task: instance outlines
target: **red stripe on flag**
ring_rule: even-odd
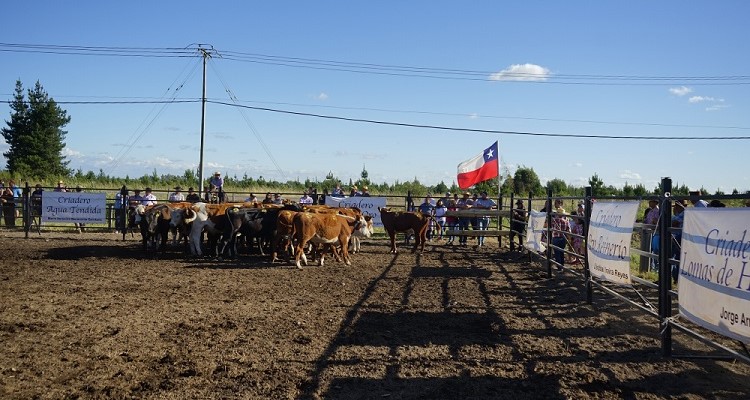
[[[478,169],[463,173],[457,175],[458,186],[463,190],[480,182],[497,177],[498,175],[498,158],[494,158],[493,160],[485,163]]]

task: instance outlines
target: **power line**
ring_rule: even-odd
[[[700,137],[682,136],[678,137],[660,136],[648,137],[642,136],[592,135],[566,134],[476,129],[468,128],[439,126],[356,118],[300,112],[295,111],[243,105],[231,95],[233,104],[226,103],[220,100],[209,98],[206,102],[227,106],[295,115],[347,121],[409,127],[471,132],[537,136],[581,138],[658,140],[745,140],[750,138],[743,136]],[[750,127],[672,124],[612,121],[577,120],[505,116],[481,115],[482,118],[531,120],[536,121],[588,123],[597,124],[688,128],[715,129],[750,130]],[[57,104],[81,104],[104,105],[141,104],[161,104],[200,103],[201,99],[189,99],[187,100],[158,100],[136,101],[56,101]],[[430,112],[426,111],[405,111],[382,109],[326,106],[312,105],[316,107],[327,107],[336,109],[381,111],[399,113],[411,113],[431,115],[466,116],[468,114]],[[306,106],[301,104],[289,103],[270,103],[283,105]],[[8,100],[1,103],[12,103]]]
[[[453,127],[434,125],[416,124],[388,121],[354,118],[338,116],[318,114],[251,106],[233,104],[217,101],[207,101],[211,103],[233,107],[239,107],[256,110],[293,115],[354,122],[404,127],[466,132],[481,133],[528,136],[574,138],[601,139],[620,139],[643,140],[749,140],[750,136],[699,137],[681,136],[677,137],[659,136],[634,136],[600,135],[567,134],[534,132],[510,131]]]
[[[286,175],[278,163],[263,139],[242,108],[236,108],[245,121],[249,128],[256,138],[266,154],[276,168],[282,178],[286,178]],[[210,64],[223,86],[227,94],[236,106],[238,104],[238,100],[231,89],[227,85],[216,67],[213,61]]]
[[[536,73],[512,71],[495,71],[413,66],[328,60],[324,59],[293,57],[233,51],[222,51],[220,57],[227,60],[259,64],[353,73],[448,80],[487,81],[496,81],[522,83],[606,86],[660,86],[680,84],[721,86],[750,85],[750,75],[679,76],[621,75],[587,74],[570,74],[552,73],[541,75]],[[128,47],[0,43],[0,52],[38,53],[68,55],[171,58],[176,57],[200,57],[200,44],[194,43],[183,48],[167,47]]]
[[[0,51],[4,52],[21,53],[35,53],[65,55],[106,56],[133,57],[155,57],[159,58],[182,57],[195,57],[196,53],[196,48],[164,48],[130,47],[90,46],[56,45],[42,44],[24,44],[0,43]]]
[[[480,114],[475,117],[491,119],[504,119],[532,121],[597,124],[608,125],[643,126],[699,129],[744,130],[750,130],[750,127],[739,126],[682,124],[675,124],[652,122],[636,122],[575,119],[567,119],[536,117],[527,117],[504,115],[496,115]],[[339,110],[364,111],[371,111],[404,114],[428,115],[461,117],[470,117],[472,114],[416,110],[401,110],[367,107],[352,107],[282,102],[272,102],[247,100],[243,101],[233,97],[232,102],[245,103],[267,104],[302,107],[325,108]],[[201,102],[201,98],[182,98],[173,100],[117,100],[79,101],[55,100],[57,104],[110,105],[135,104],[159,104],[168,103],[172,104]],[[111,99],[116,98],[124,98],[145,99],[151,97],[87,96],[68,96],[57,97],[87,97]],[[223,98],[207,98],[207,101],[223,101]],[[13,100],[0,100],[0,103],[11,103]]]
[[[200,102],[200,99],[193,99],[189,100],[168,100],[128,101],[59,101],[55,100],[55,103],[60,104],[64,104],[77,105],[81,104],[86,105],[111,105],[134,104],[164,104],[187,103],[193,103]],[[9,100],[4,100],[0,103],[12,103],[15,101]]]

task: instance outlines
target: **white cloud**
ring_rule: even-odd
[[[326,93],[322,92],[316,96],[317,99],[323,101],[327,100],[329,96]]]
[[[718,105],[713,105],[704,109],[707,111],[718,111],[722,109],[730,107],[728,106],[730,105],[716,104]]]
[[[580,162],[576,162],[572,164],[574,165],[572,166],[577,167],[581,167],[584,165]]]
[[[82,153],[78,151],[71,149],[70,148],[66,146],[63,150],[62,152],[64,157],[70,157],[77,158],[82,157]]]
[[[725,101],[723,98],[716,98],[708,96],[693,96],[688,99],[690,103],[711,102],[717,102],[721,103]]]
[[[687,100],[691,103],[709,102],[713,102],[716,100],[712,97],[702,96],[692,96]]]
[[[692,92],[693,90],[692,88],[684,87],[686,86],[683,86],[679,87],[669,88],[669,92],[677,96],[683,96],[687,94]]]
[[[470,114],[469,115],[469,119],[477,119],[479,118],[479,114],[477,113],[472,113]]]
[[[619,176],[620,178],[632,180],[641,180],[642,178],[640,174],[629,170],[624,170]]]
[[[499,81],[542,81],[547,80],[550,75],[550,70],[541,66],[527,63],[528,64],[514,64],[507,68],[496,73],[491,74],[489,77],[490,80]]]

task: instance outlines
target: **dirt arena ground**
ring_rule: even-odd
[[[25,240],[21,232],[0,231],[0,399],[148,398],[169,399],[477,399],[750,399],[750,365],[710,359],[665,359],[660,356],[657,320],[598,291],[593,305],[586,305],[582,284],[568,274],[547,279],[545,270],[516,253],[498,251],[497,240],[480,249],[428,245],[425,254],[416,255],[404,250],[394,257],[383,240],[366,242],[351,267],[334,262],[298,270],[288,265],[272,265],[264,258],[246,255],[235,261],[195,260],[174,251],[156,260],[144,257],[135,238],[122,241],[113,233],[45,233]],[[675,334],[675,353],[708,354],[711,350],[684,335]]]

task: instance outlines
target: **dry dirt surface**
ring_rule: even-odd
[[[0,231],[0,399],[136,398],[141,399],[425,399],[745,399],[750,398],[749,365],[711,359],[677,359],[661,357],[657,320],[603,293],[595,292],[593,305],[586,304],[582,283],[568,274],[547,278],[546,271],[520,254],[498,249],[497,240],[480,249],[428,244],[424,255],[413,254],[402,246],[399,255],[390,254],[385,240],[367,241],[351,267],[332,261],[298,270],[289,264],[271,264],[266,257],[243,255],[233,262],[190,258],[175,250],[156,259],[143,255],[136,237],[121,241],[114,233],[45,233],[25,240],[20,232]],[[675,335],[675,353],[708,354],[711,350],[684,335]]]

